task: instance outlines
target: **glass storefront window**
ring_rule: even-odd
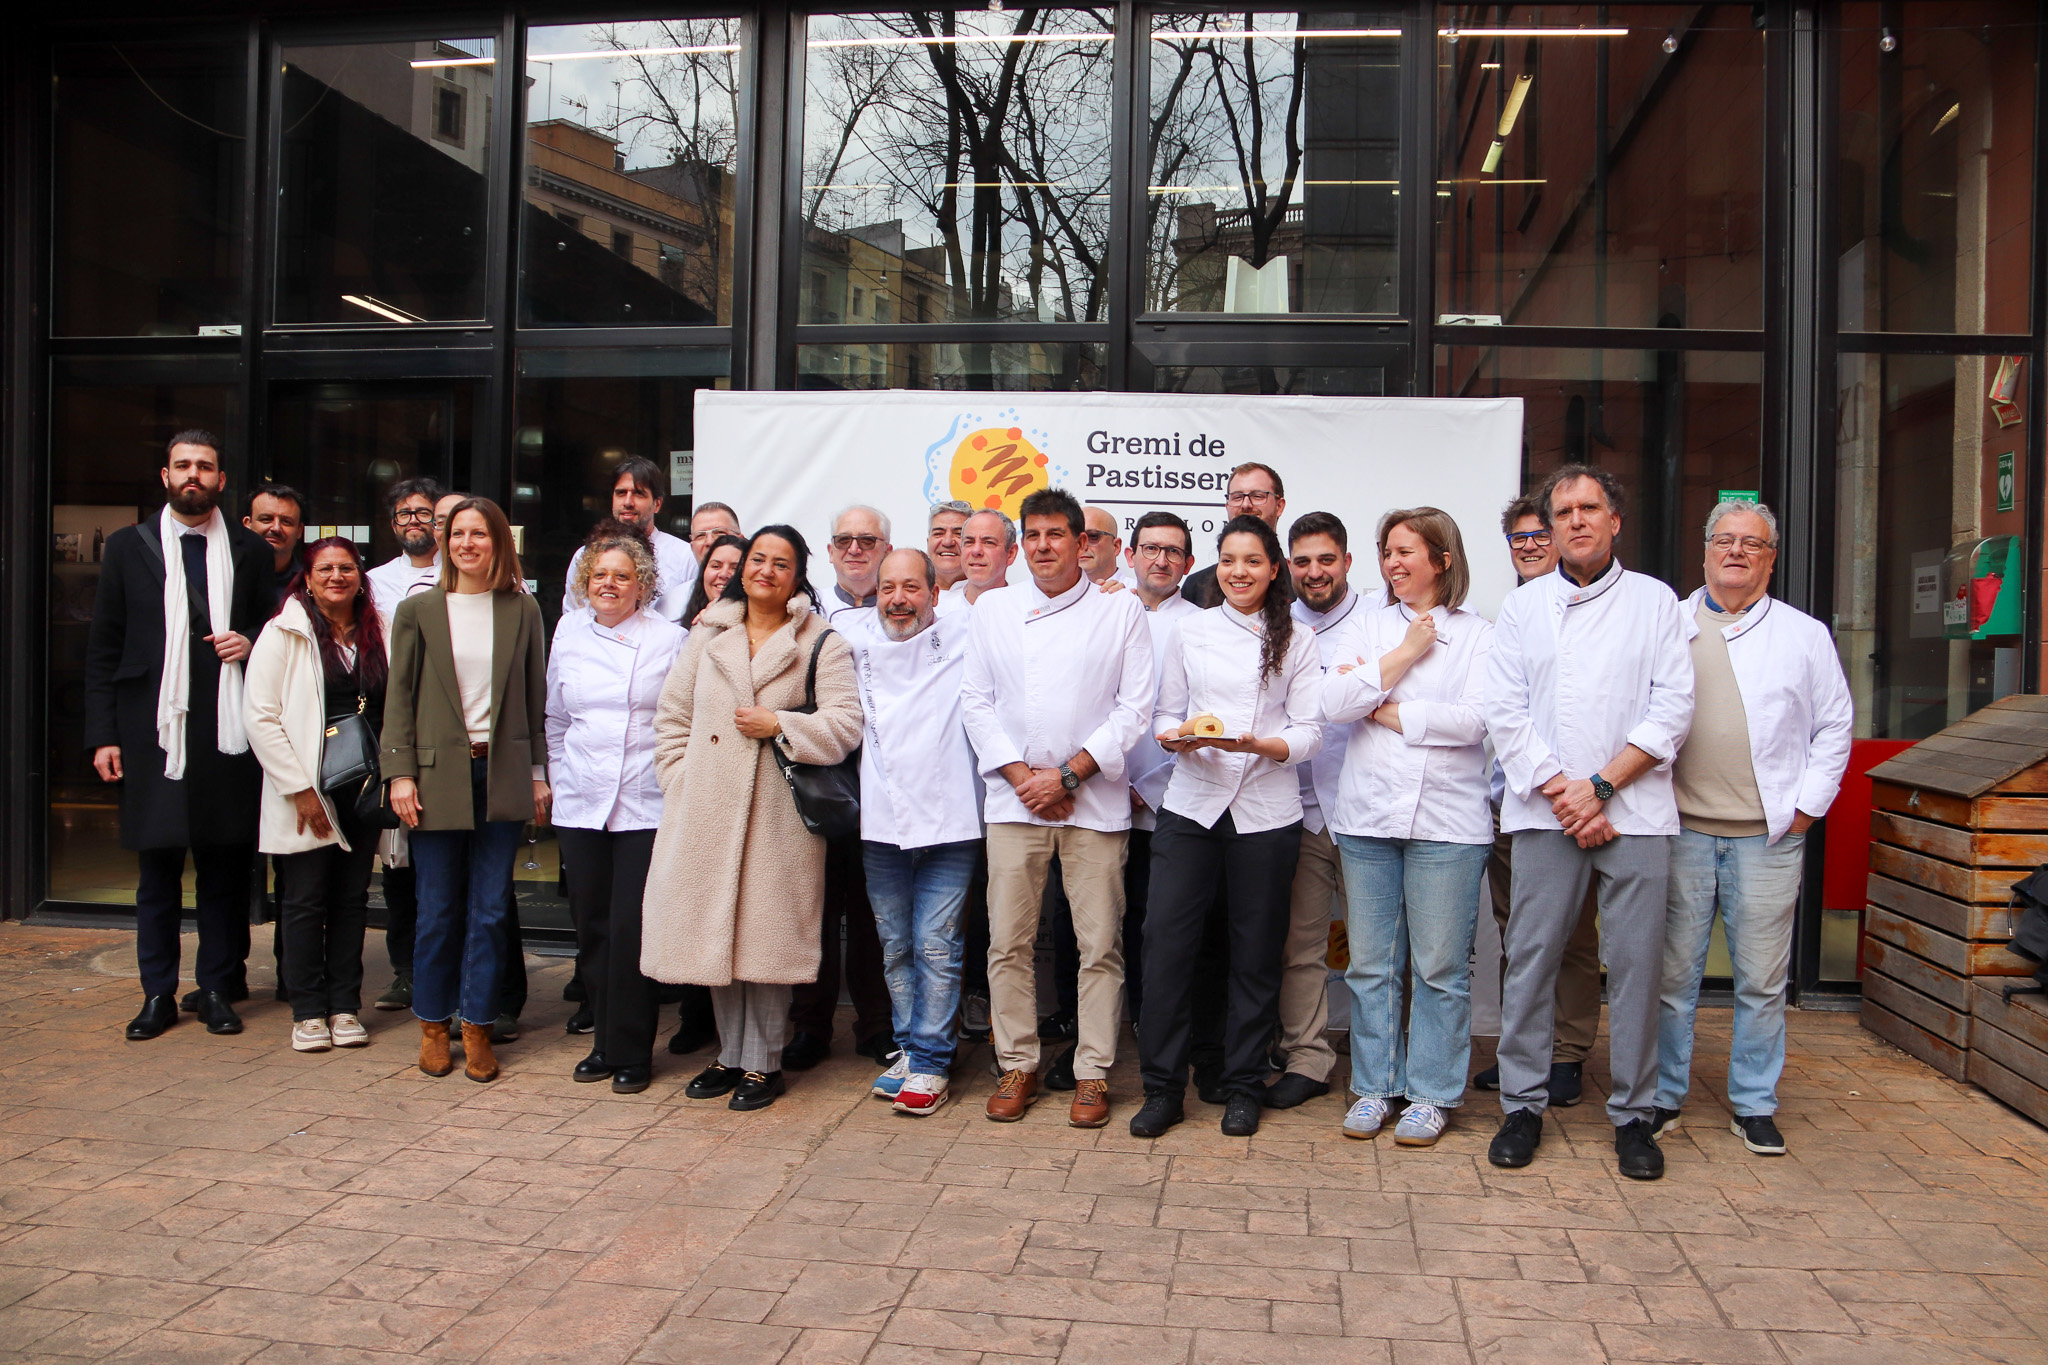
[[[283,48],[279,79],[280,138],[275,321],[282,324],[404,325],[481,319],[484,314],[495,39],[460,35],[411,41],[297,46]]]
[[[1100,321],[1106,317],[1111,131],[1112,10],[1024,8],[1009,11],[923,10],[855,16],[811,16],[807,25],[798,321],[809,325],[966,321]]]
[[[1839,155],[1835,158],[1840,326],[1846,331],[2023,332],[2029,328],[2030,253],[2035,73],[2039,6],[2024,0],[1968,0],[1964,3],[1895,2],[1843,4],[1839,45]]]
[[[1458,5],[1438,5],[1437,313],[1444,321],[1539,325],[1752,329],[1761,327],[1764,274],[1765,35],[1750,5]]]
[[[797,388],[856,390],[911,389],[1036,392],[1101,390],[1106,387],[1106,347],[1097,343],[1018,342],[963,342],[955,343],[865,343],[798,346]]]
[[[739,144],[742,21],[735,17],[535,27],[529,30],[526,81],[526,154],[522,242],[522,318],[529,325],[723,324],[731,321],[733,232]]]
[[[52,386],[50,413],[50,568],[47,631],[48,896],[51,900],[132,906],[137,878],[137,858],[120,846],[119,788],[100,781],[86,749],[83,692],[86,647],[106,538],[160,510],[165,498],[159,475],[165,440],[182,429],[204,428],[225,439],[233,424],[237,390],[227,385],[185,384],[99,385],[60,382]],[[229,499],[242,497],[238,475],[231,474]],[[228,470],[240,470],[234,451],[223,452]]]
[[[1155,312],[1390,314],[1398,310],[1399,18],[1372,12],[1255,13],[1156,13],[1149,46],[1149,174],[1143,202],[1147,307]]]
[[[1628,501],[1617,546],[1626,566],[1661,578],[1684,595],[1704,582],[1703,525],[1723,490],[1759,490],[1761,475],[1763,368],[1761,354],[1736,352],[1580,350],[1459,346],[1437,348],[1437,395],[1451,397],[1521,396],[1524,401],[1523,485],[1528,488],[1561,463],[1590,463],[1614,470],[1623,482]],[[1489,544],[1498,527],[1464,528],[1469,543]]]
[[[241,44],[97,44],[63,45],[54,50],[52,332],[59,336],[191,336],[241,323],[247,56]]]
[[[1384,396],[1387,392],[1384,366],[1323,366],[1246,364],[1226,366],[1158,366],[1154,372],[1154,391],[1206,395],[1241,394],[1339,396]]]
[[[1920,740],[2020,687],[2023,617],[2027,423],[2022,407],[1994,402],[1987,396],[2002,367],[2000,357],[1844,354],[1838,362],[1834,630],[1856,706],[1857,738]]]

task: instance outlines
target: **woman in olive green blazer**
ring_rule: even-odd
[[[418,902],[412,1006],[422,1025],[420,1068],[436,1077],[452,1070],[449,1023],[459,1015],[466,1075],[488,1082],[498,1073],[489,1040],[504,969],[518,947],[507,926],[513,862],[525,821],[547,819],[544,628],[539,607],[524,590],[509,524],[495,502],[471,497],[450,513],[441,585],[402,602],[393,618],[391,671],[381,743],[381,769],[394,811],[410,829]]]

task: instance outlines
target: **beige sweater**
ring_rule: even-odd
[[[1729,837],[1764,835],[1769,829],[1754,771],[1747,720],[1723,631],[1743,617],[1710,609],[1703,597],[1695,616],[1700,630],[1691,645],[1695,679],[1695,706],[1691,729],[1674,763],[1674,788],[1683,827],[1705,834]]]

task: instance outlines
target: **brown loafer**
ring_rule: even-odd
[[[423,1073],[436,1077],[446,1076],[454,1069],[450,1053],[450,1031],[447,1021],[434,1022],[422,1020],[420,1025],[422,1033],[419,1068]]]
[[[1070,1126],[1078,1128],[1102,1128],[1108,1123],[1110,1115],[1109,1099],[1106,1080],[1098,1079],[1078,1079],[1070,1110]]]
[[[491,1045],[492,1026],[478,1025],[465,1021],[460,1025],[465,1056],[465,1075],[475,1082],[490,1082],[498,1076],[499,1070]]]
[[[1039,1095],[1039,1081],[1035,1072],[1014,1070],[1005,1072],[987,1103],[987,1118],[997,1122],[1015,1122],[1022,1118],[1026,1111]]]

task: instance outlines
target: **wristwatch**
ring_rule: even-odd
[[[1081,779],[1074,773],[1068,764],[1062,763],[1058,770],[1063,787],[1067,792],[1074,792],[1080,784]]]
[[[1596,773],[1590,779],[1595,797],[1604,803],[1612,800],[1616,790],[1612,783],[1603,778],[1600,774]]]

